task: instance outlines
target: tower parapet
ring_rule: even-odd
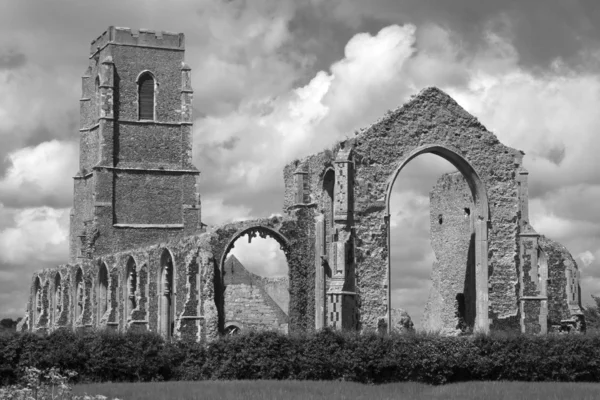
[[[157,31],[142,29],[137,30],[123,27],[111,26],[91,43],[90,52],[90,57],[92,57],[98,52],[102,50],[109,44],[113,44],[155,48],[160,48],[184,51],[185,47],[184,33],[176,33],[165,31]]]

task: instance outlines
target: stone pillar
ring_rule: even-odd
[[[356,296],[354,278],[354,233],[352,228],[353,222],[353,176],[352,149],[342,146],[338,153],[335,163],[334,210],[335,233],[331,242],[330,265],[332,276],[327,292],[328,301],[327,308],[328,325],[334,329],[352,330],[356,328]]]
[[[108,54],[101,63],[99,70],[99,75],[100,81],[99,85],[100,107],[100,120],[105,119],[114,119],[114,65],[112,56]],[[100,127],[102,130],[102,123],[100,122]]]
[[[323,328],[326,323],[326,311],[325,307],[326,291],[325,269],[327,264],[325,246],[325,226],[324,215],[321,214],[316,217],[315,244],[315,327],[317,330]]]
[[[540,274],[538,259],[539,243],[539,234],[529,225],[528,202],[528,173],[521,165],[517,175],[519,203],[519,294],[519,303],[521,319],[521,331],[525,333],[546,334],[547,330],[548,301],[545,291],[546,282],[542,283],[542,279],[548,279]],[[520,164],[522,156],[516,161]]]

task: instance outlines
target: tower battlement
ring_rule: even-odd
[[[108,44],[113,44],[133,46],[160,48],[175,50],[185,50],[185,45],[184,34],[164,31],[156,31],[144,29],[133,29],[122,27],[111,26],[91,43],[90,55],[93,55]]]

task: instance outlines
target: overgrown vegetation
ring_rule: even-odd
[[[585,317],[586,325],[586,329],[588,333],[596,334],[600,334],[600,297],[592,295],[592,297],[595,302],[595,306],[588,306],[584,307],[583,312]]]
[[[80,395],[76,395],[72,393],[72,384],[71,386],[69,380],[78,374],[76,372],[70,371],[63,373],[56,368],[52,368],[46,371],[42,371],[35,368],[27,367],[23,369],[20,384],[0,387],[0,400],[108,400],[106,396],[99,394],[92,396],[86,394]],[[120,400],[117,397],[113,400]]]
[[[0,383],[5,385],[17,382],[24,367],[52,368],[77,371],[78,382],[142,382],[147,381],[224,379],[229,380],[263,379],[284,380],[340,380],[367,383],[382,383],[411,381],[435,384],[472,380],[559,381],[579,381],[600,382],[600,335],[550,335],[546,336],[502,335],[455,337],[443,337],[432,335],[405,335],[381,336],[374,334],[344,334],[326,330],[310,335],[284,335],[272,332],[250,333],[226,337],[207,345],[201,343],[180,341],[166,342],[157,334],[128,332],[123,334],[107,332],[76,333],[60,329],[48,335],[16,334],[0,336]]]

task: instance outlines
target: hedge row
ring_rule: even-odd
[[[325,330],[315,334],[287,336],[272,332],[252,333],[227,337],[209,344],[182,341],[167,343],[158,335],[149,333],[76,333],[68,331],[57,331],[45,336],[30,334],[0,335],[0,384],[15,383],[20,377],[21,368],[28,365],[46,369],[52,366],[79,372],[78,378],[83,382],[120,381],[239,379],[343,380],[370,383],[396,382],[409,380],[437,384],[468,380],[575,381],[600,381],[600,335],[532,336],[494,336],[448,337],[412,335],[392,336],[342,334]]]

